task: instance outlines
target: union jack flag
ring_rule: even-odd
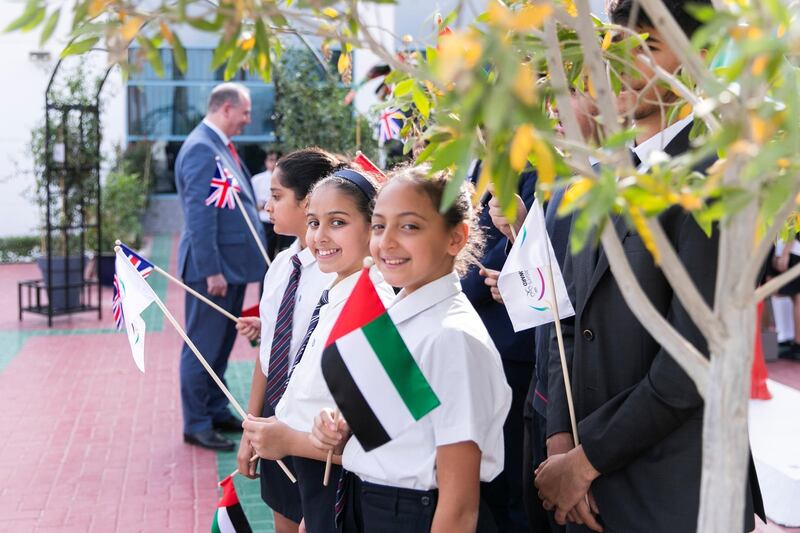
[[[154,269],[154,265],[145,259],[126,245],[119,243],[119,245],[124,254],[141,274],[143,278],[147,278],[151,274]],[[113,282],[112,307],[112,313],[115,323],[116,329],[121,330],[124,324],[124,319],[121,302],[118,277],[115,272]]]
[[[229,169],[225,168],[221,165],[220,158],[216,156],[216,163],[217,169],[211,180],[209,194],[205,201],[205,205],[209,206],[213,204],[215,207],[220,208],[228,207],[230,209],[235,209],[235,202],[232,191],[240,192],[241,190],[236,180]]]
[[[399,110],[395,108],[387,108],[381,112],[379,122],[379,143],[382,147],[387,142],[393,139],[400,139],[400,132],[406,116]]]
[[[115,272],[113,279],[112,312],[115,324],[117,330],[122,330],[124,324],[118,278]]]

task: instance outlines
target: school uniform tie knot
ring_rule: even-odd
[[[265,400],[274,408],[277,404],[285,389],[288,376],[290,351],[293,326],[293,317],[296,299],[296,295],[302,270],[302,264],[297,254],[290,257],[293,268],[281,301],[272,341],[270,354]]]

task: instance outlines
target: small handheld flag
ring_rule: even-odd
[[[223,490],[223,494],[218,503],[218,505],[211,528],[211,533],[252,533],[252,530],[240,504],[233,482],[233,478],[230,475],[219,483]]]
[[[368,158],[360,151],[358,151],[356,156],[351,163],[361,168],[365,172],[373,176],[379,183],[383,183],[387,181],[387,176]]]
[[[205,205],[209,206],[213,205],[218,208],[224,208],[235,209],[235,201],[233,195],[233,191],[240,192],[241,190],[236,179],[228,169],[222,166],[220,158],[216,156],[216,170],[214,175],[211,180],[209,194],[205,201]]]
[[[117,240],[117,244],[121,249],[124,254],[136,268],[143,278],[147,278],[154,269],[154,265],[127,246]],[[120,297],[119,280],[115,271],[113,282],[112,305],[112,314],[115,322],[116,330],[122,330],[124,323],[124,317]]]
[[[549,238],[545,227],[543,211],[536,199],[526,218],[521,231],[514,243],[498,279],[498,287],[514,329],[517,332],[551,322],[555,320],[551,306],[553,298],[557,298],[556,302],[560,320],[575,314]],[[553,273],[553,286],[548,282],[550,268]]]
[[[338,407],[364,450],[369,451],[388,442],[438,406],[440,402],[406,345],[386,310],[369,276],[369,268],[365,267],[340,314],[326,343],[321,362],[323,376]]]
[[[118,246],[122,249],[121,250],[139,272],[143,278],[147,278],[154,270],[154,265],[123,243],[118,242]]]
[[[400,139],[400,132],[406,116],[396,108],[387,108],[381,112],[379,120],[378,133],[379,131],[379,145],[382,146],[387,142],[396,139]]]
[[[116,271],[115,276],[118,282],[118,294],[126,329],[134,360],[139,369],[144,373],[144,348],[146,325],[141,315],[146,308],[158,298],[140,273],[122,251],[121,247],[117,247],[115,266]]]

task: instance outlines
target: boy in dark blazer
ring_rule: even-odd
[[[547,424],[549,460],[537,471],[536,484],[547,505],[560,504],[556,517],[585,525],[569,524],[568,531],[602,530],[614,533],[654,533],[695,532],[699,506],[703,402],[690,378],[663,348],[658,345],[628,307],[613,276],[603,249],[587,246],[575,255],[568,253],[563,274],[576,311],[575,319],[564,322],[564,337],[581,446],[574,447],[556,341],[551,338]],[[618,105],[633,116],[639,133],[633,156],[637,165],[657,149],[674,156],[688,151],[692,117],[669,125],[662,123],[662,102],[674,101],[674,95],[655,84],[647,85],[647,69],[642,67],[643,78],[630,81],[632,87],[620,94]],[[638,234],[628,228],[623,218],[612,218],[632,270],[651,302],[687,340],[703,353],[708,355],[707,343],[678,300]],[[660,214],[659,221],[702,296],[713,306],[719,234],[705,235],[691,215],[677,205]],[[660,33],[633,0],[620,0],[609,7],[611,21],[648,33],[654,61],[668,72],[675,72],[681,65],[669,46],[669,38]],[[745,523],[748,532],[754,528],[754,509],[763,513],[755,473],[751,466]],[[700,25],[684,9],[685,1],[665,0],[665,4],[689,37]],[[706,160],[695,169],[704,172],[714,160]],[[562,507],[567,501],[576,502],[570,510]]]

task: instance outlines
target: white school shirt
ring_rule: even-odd
[[[650,156],[655,152],[663,152],[669,143],[687,126],[695,119],[692,114],[676,122],[632,148],[634,152],[641,161],[637,169],[640,173],[649,169],[651,165]]]
[[[317,326],[311,336],[301,359],[291,374],[287,388],[275,409],[277,418],[297,431],[310,432],[313,425],[314,418],[324,408],[334,408],[335,404],[322,374],[321,359],[325,344],[345,304],[361,274],[360,270],[329,288],[328,304],[321,307]],[[388,306],[395,296],[393,289],[386,283],[378,270],[374,266],[370,271],[370,276],[383,303]]]
[[[406,295],[402,290],[389,309],[389,314],[420,368],[441,402],[439,406],[389,442],[366,453],[356,438],[350,438],[343,453],[343,467],[357,474],[364,481],[397,487],[422,490],[437,488],[435,460],[437,447],[467,441],[474,441],[481,450],[480,481],[491,481],[502,471],[504,462],[503,426],[511,403],[511,391],[506,381],[499,353],[479,316],[461,290],[459,278],[455,273],[450,273]]]
[[[297,253],[301,263],[301,274],[297,289],[293,318],[289,357],[289,366],[293,363],[294,357],[304,337],[314,310],[322,292],[335,278],[335,273],[327,274],[320,271],[316,259],[307,247],[301,251],[299,241],[295,240],[289,248],[281,252],[275,257],[264,278],[264,287],[260,303],[261,332],[260,361],[263,374],[268,375],[270,354],[275,327],[280,305],[292,271],[291,257]]]

